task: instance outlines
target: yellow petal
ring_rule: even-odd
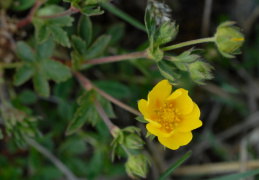
[[[143,114],[145,120],[146,120],[151,123],[156,127],[160,128],[161,126],[161,125],[153,120],[154,118],[152,120],[152,113],[148,112],[147,103],[147,101],[143,99],[142,99],[140,100],[139,100],[138,104],[138,108],[141,113]]]
[[[171,134],[166,132],[161,129],[161,126],[159,127],[154,126],[152,123],[148,123],[146,126],[147,130],[152,134],[156,136],[167,137],[171,136],[169,135]]]
[[[183,132],[187,132],[193,130],[202,126],[202,122],[203,121],[199,120],[200,116],[200,111],[198,106],[196,105],[198,104],[192,103],[194,104],[192,112],[187,115],[181,117],[182,121],[177,128],[178,131]]]
[[[168,96],[166,100],[172,100],[177,98],[182,95],[182,93],[181,89],[179,89],[175,90],[169,97]]]
[[[142,113],[145,119],[149,118],[149,116],[147,106],[147,101],[143,99],[142,99],[138,101],[138,108],[141,113]]]
[[[179,109],[181,114],[186,115],[190,113],[192,111],[193,107],[193,102],[191,98],[189,97],[188,92],[187,90],[181,88],[176,90],[178,92],[174,92],[177,94],[175,95],[174,95],[170,98],[169,99],[174,105],[174,107]],[[181,94],[181,95],[178,94],[182,93]]]
[[[179,148],[179,147],[187,144],[191,141],[192,137],[193,137],[191,132],[179,132],[177,133],[176,133],[169,137],[158,137],[159,142],[166,147],[170,149],[175,150]]]
[[[148,109],[152,111],[156,109],[157,109],[162,106],[165,100],[170,94],[172,90],[172,86],[169,82],[168,80],[162,80],[149,92],[148,97]]]

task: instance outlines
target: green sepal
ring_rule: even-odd
[[[177,69],[174,63],[167,60],[162,60],[157,63],[157,64],[160,71],[162,75],[172,83],[175,84],[175,81],[181,77],[181,75],[176,73],[175,71],[177,70]]]
[[[149,40],[153,38],[151,37],[154,33],[156,28],[156,26],[154,18],[152,18],[150,12],[147,10],[146,9],[145,16],[145,25],[147,32]]]
[[[136,117],[135,119],[140,122],[143,123],[150,123],[146,120],[145,120],[143,115]]]

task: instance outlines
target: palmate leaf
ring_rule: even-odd
[[[43,73],[39,71],[37,71],[33,77],[33,80],[34,88],[38,94],[44,97],[48,97],[50,93],[49,83],[48,83],[47,79]]]
[[[50,60],[46,60],[40,63],[40,67],[44,73],[47,78],[52,80],[58,83],[66,80],[71,77],[71,73],[68,67],[57,61]]]
[[[70,123],[66,131],[66,134],[69,135],[74,133],[80,129],[85,123],[89,123],[93,125],[95,125],[101,118],[98,111],[95,106],[94,99],[96,99],[100,104],[103,109],[109,118],[114,118],[115,116],[111,105],[110,102],[101,96],[97,94],[93,91],[90,91],[79,97],[78,101],[79,107],[78,107],[73,119]]]
[[[17,43],[16,52],[18,57],[25,62],[31,63],[35,62],[35,56],[32,50],[29,45],[22,41],[21,41]]]
[[[36,49],[36,53],[37,61],[41,61],[46,60],[50,58],[54,49],[55,44],[54,43],[52,39],[53,38],[48,38],[48,40],[43,43],[37,45]]]
[[[52,25],[50,26],[51,32],[51,34],[56,42],[64,46],[69,47],[71,46],[70,43],[68,36],[66,31],[65,31],[60,27],[56,25]]]
[[[107,35],[103,35],[101,36],[97,39],[95,41],[89,48],[86,52],[86,54],[85,58],[87,59],[91,59],[96,57],[102,53],[103,53],[103,52],[109,43],[109,42],[111,38],[111,36]]]
[[[87,45],[86,47],[86,42],[82,40],[83,39],[75,35],[73,35],[72,38],[72,46],[78,54],[83,55],[85,53],[86,49]]]
[[[23,65],[22,67],[18,68],[14,76],[14,83],[16,86],[20,86],[21,85],[30,79],[33,75],[35,71],[34,67],[28,64]]]
[[[83,40],[84,40],[87,46],[87,48],[90,44],[92,40],[92,23],[89,17],[87,16],[82,15],[79,20],[78,26],[77,28],[78,34],[82,39]]]

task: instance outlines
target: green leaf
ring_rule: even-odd
[[[27,43],[23,42],[24,41],[20,41],[17,43],[16,52],[18,57],[22,60],[26,62],[31,63],[35,61],[35,56],[32,50]]]
[[[159,47],[153,48],[150,46],[148,50],[148,56],[152,59],[158,62],[162,60],[164,54],[162,50],[159,49]]]
[[[50,90],[49,85],[47,79],[42,72],[38,71],[37,71],[33,78],[34,89],[35,89],[38,94],[44,97],[48,97],[50,93]]]
[[[66,30],[65,32],[61,27],[55,25],[53,26],[54,25],[50,26],[51,32],[52,35],[55,41],[60,44],[64,46],[69,47],[71,46],[70,43]]]
[[[148,123],[148,121],[144,119],[144,116],[142,115],[135,118],[135,119],[140,122],[143,123]]]
[[[93,16],[100,15],[104,13],[105,12],[101,10],[99,5],[97,8],[96,5],[90,5],[86,6],[80,9],[82,11],[79,11],[87,16]]]
[[[22,66],[23,67],[18,68],[14,76],[14,85],[19,86],[29,80],[33,75],[35,71],[34,67],[30,66],[32,65],[26,64]]]
[[[99,37],[90,47],[86,52],[86,59],[91,59],[96,57],[102,53],[103,53],[103,52],[107,46],[111,38],[109,35],[103,35]]]
[[[85,53],[87,45],[86,47],[86,45],[85,41],[83,41],[80,37],[73,35],[72,38],[72,46],[76,51],[78,53],[81,55],[83,55]]]
[[[129,97],[131,93],[129,88],[126,86],[116,81],[96,81],[98,82],[93,83],[108,94],[116,98],[125,98]]]
[[[166,60],[162,60],[157,63],[157,64],[161,74],[167,79],[171,82],[173,83],[178,79],[182,76],[178,74],[173,71],[177,70],[177,69],[174,64],[174,63],[171,62]]]
[[[81,65],[81,62],[84,60],[82,56],[80,55],[75,51],[73,51],[72,53],[71,51],[72,65],[73,70],[78,71],[76,70],[80,69]]]
[[[151,15],[149,11],[147,10],[146,9],[145,18],[145,24],[148,35],[149,40],[152,38],[150,37],[154,34],[156,27],[156,26],[154,18],[151,18]]]
[[[48,25],[44,24],[44,25],[38,27],[38,31],[36,27],[36,36],[39,43],[42,43],[48,39],[50,35],[50,29]]]
[[[113,45],[117,43],[123,38],[125,29],[125,25],[121,23],[120,23],[113,25],[108,29],[107,34],[111,35],[110,45]]]
[[[51,57],[53,49],[54,49],[54,45],[55,45],[52,39],[53,38],[49,38],[48,40],[41,44],[38,44],[37,47],[36,52],[37,60],[40,61],[48,59]]]
[[[13,9],[11,10],[18,11],[23,11],[27,9],[28,9],[34,5],[36,0],[14,0],[11,7]]]
[[[246,172],[234,174],[223,176],[215,178],[211,178],[207,180],[236,180],[238,179],[251,177],[259,174],[259,170],[257,169],[255,170],[251,170]]]
[[[192,152],[190,151],[188,151],[185,155],[181,157],[178,161],[171,166],[160,176],[159,180],[164,180],[170,176],[185,160],[190,156]]]
[[[113,4],[107,3],[101,3],[101,6],[105,9],[109,11],[119,17],[135,27],[145,32],[146,32],[145,26],[141,23],[124,12],[112,5]]]
[[[65,16],[61,17],[48,20],[48,22],[51,26],[52,23],[52,25],[56,25],[62,27],[68,26],[72,26],[74,19],[73,17],[69,16]]]
[[[97,119],[98,117],[98,113],[96,111],[95,107],[93,103],[93,101],[89,101],[80,106],[79,107],[76,112],[73,119],[70,123],[66,131],[66,135],[69,135],[74,133],[80,129],[88,120],[93,121]]]
[[[49,60],[45,60],[47,61],[43,61],[40,65],[40,67],[48,79],[50,79],[58,83],[62,81],[64,81],[71,77],[71,73],[68,67],[57,61]]]
[[[33,104],[37,101],[37,97],[35,93],[34,92],[34,91],[29,90],[26,90],[22,91],[19,95],[19,99],[22,103],[27,104]]]
[[[92,38],[92,23],[89,17],[87,16],[82,15],[80,18],[77,29],[78,31],[79,36],[86,42],[87,47],[91,44]]]

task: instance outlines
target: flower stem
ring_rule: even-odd
[[[146,51],[141,51],[143,52],[136,52],[122,55],[118,55],[105,57],[94,59],[88,61],[84,61],[83,64],[102,64],[107,63],[120,61],[129,59],[144,58],[148,58],[148,55]]]
[[[162,48],[163,51],[167,51],[180,48],[183,47],[196,44],[208,42],[214,42],[215,40],[215,38],[213,37],[209,37],[211,38],[205,38],[194,40],[188,41],[173,45]]]
[[[66,16],[69,15],[70,15],[80,12],[80,10],[73,7],[71,7],[71,8],[63,12],[51,15],[39,16],[38,17],[42,19],[53,19]]]
[[[113,130],[116,126],[112,123],[103,109],[100,104],[96,99],[94,99],[94,103],[97,110],[105,123],[109,129],[110,132],[112,133]]]

